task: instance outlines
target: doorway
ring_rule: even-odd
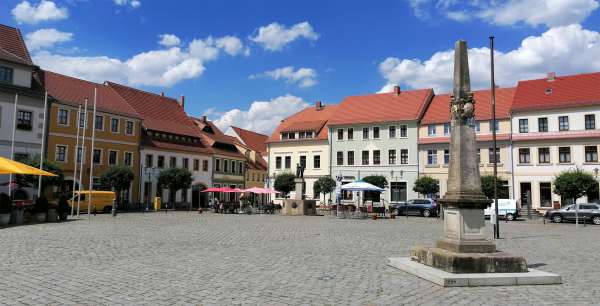
[[[521,197],[520,195],[521,201],[521,206],[523,210],[526,210],[531,209],[531,201],[532,203],[531,194],[531,183],[529,182],[521,182],[520,185]]]

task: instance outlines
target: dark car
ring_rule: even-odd
[[[406,202],[402,203],[392,204],[391,207],[396,211],[397,215],[415,215],[419,216],[428,217],[437,216],[437,205],[433,199],[411,199]]]
[[[596,225],[600,225],[600,205],[591,203],[581,203],[576,205],[580,206],[577,214],[575,203],[561,209],[556,210],[552,210],[547,213],[547,217],[553,222],[558,223],[565,221],[573,221],[576,219],[576,215],[578,215],[579,219],[584,222],[591,222]]]

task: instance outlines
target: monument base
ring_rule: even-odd
[[[314,200],[285,199],[283,202],[283,206],[281,212],[282,215],[289,216],[297,216],[306,215],[313,216],[317,215],[316,206],[316,201]]]
[[[411,249],[410,254],[412,260],[425,265],[451,273],[522,273],[528,271],[526,261],[523,257],[514,256],[503,252],[483,253],[465,253],[450,251],[446,249],[422,246],[416,246]]]
[[[407,257],[400,257],[396,258],[389,258],[388,265],[444,287],[492,286],[538,285],[557,284],[562,284],[562,279],[560,275],[554,274],[539,270],[531,269],[527,272],[519,273],[466,273],[458,274],[446,272],[414,261]]]

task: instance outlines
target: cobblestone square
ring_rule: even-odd
[[[173,213],[121,214],[114,218],[108,215],[98,215],[88,222],[86,218],[63,223],[30,225],[0,229],[0,304],[5,305],[355,305],[438,305],[453,304],[486,305],[575,305],[600,304],[600,227],[594,226],[575,228],[575,224],[548,224],[520,221],[502,225],[502,239],[497,242],[499,249],[524,256],[536,269],[562,274],[564,285],[505,287],[443,288],[385,265],[388,257],[407,256],[410,247],[416,244],[433,244],[442,232],[442,221],[434,218],[400,218],[393,220],[340,220],[329,216],[311,217],[288,217],[268,215],[225,215],[177,212]]]

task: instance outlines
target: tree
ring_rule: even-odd
[[[336,181],[329,176],[323,176],[318,179],[315,183],[313,188],[315,192],[315,194],[323,193],[324,197],[324,204],[325,202],[325,196],[326,194],[330,194],[330,200],[331,198],[331,194],[334,190],[336,186]]]
[[[554,182],[555,187],[554,189],[554,193],[567,199],[571,199],[575,203],[577,199],[589,194],[596,192],[598,188],[598,182],[592,174],[584,172],[582,169],[578,168],[577,169],[564,171],[556,176]]]
[[[102,185],[115,190],[118,195],[119,199],[119,204],[122,205],[122,191],[129,189],[130,185],[134,178],[134,174],[130,167],[122,165],[118,165],[110,168],[100,177],[100,181]]]
[[[381,188],[385,189],[388,185],[388,181],[387,180],[384,176],[380,175],[370,175],[372,176],[367,176],[362,179],[363,181],[378,187]],[[366,191],[364,193],[364,200],[370,200],[378,202],[380,201],[380,197],[381,193],[380,192]]]
[[[480,178],[481,182],[481,186],[482,192],[488,199],[494,199],[494,175],[485,175]],[[507,191],[501,180],[496,180],[497,196],[499,198],[508,198],[509,196]]]
[[[46,171],[50,172],[56,175],[56,177],[42,176],[42,186],[41,190],[43,195],[45,189],[50,186],[55,186],[60,188],[58,189],[62,189],[64,182],[64,174],[60,165],[54,162],[51,162],[44,159],[42,169]],[[35,175],[16,175],[15,180],[17,185],[22,188],[25,187],[31,187],[37,185],[39,178]],[[39,169],[39,163],[40,159],[38,155],[31,158],[24,159],[18,161],[20,162]]]
[[[425,196],[435,194],[439,192],[439,181],[429,176],[422,176],[415,180],[413,191],[414,191]]]
[[[193,181],[192,174],[188,169],[182,168],[170,168],[161,171],[158,176],[158,186],[161,188],[165,188],[169,190],[169,199],[171,204],[174,205],[174,197],[176,192],[181,189],[186,189],[190,188]]]
[[[276,175],[274,183],[274,186],[276,190],[286,195],[288,194],[295,189],[295,182],[294,184],[295,175],[291,173],[285,172],[287,173],[283,173]]]

